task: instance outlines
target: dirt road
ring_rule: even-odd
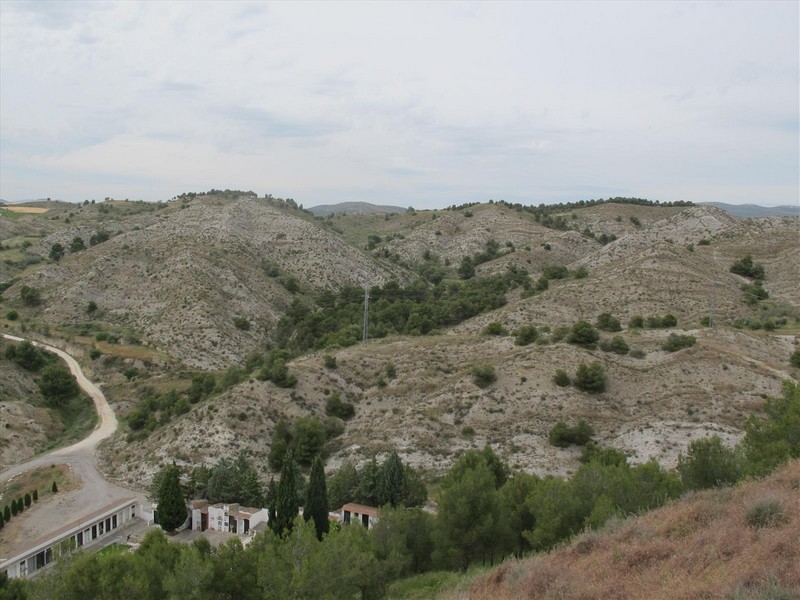
[[[27,541],[46,534],[67,522],[94,511],[118,499],[138,495],[143,502],[143,494],[113,484],[105,480],[98,470],[95,451],[98,444],[117,430],[117,420],[102,391],[86,378],[76,360],[65,352],[57,348],[37,342],[31,343],[57,355],[65,362],[81,387],[92,399],[99,417],[99,423],[92,433],[82,440],[68,447],[60,448],[9,468],[0,474],[0,481],[6,481],[21,473],[37,467],[55,464],[66,464],[84,485],[78,490],[57,495],[47,502],[41,502],[15,519],[19,524],[16,537],[0,546],[0,556],[12,554],[17,546],[24,545]],[[23,338],[3,333],[4,338],[15,341],[23,341]]]

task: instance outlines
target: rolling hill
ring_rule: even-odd
[[[355,405],[355,414],[327,444],[329,469],[348,457],[358,462],[396,448],[404,461],[435,474],[450,465],[461,450],[489,444],[514,467],[539,474],[571,472],[578,452],[550,447],[546,435],[556,421],[590,420],[599,442],[624,448],[635,463],[655,458],[670,466],[691,440],[714,432],[733,442],[741,435],[741,418],[779,392],[781,379],[798,375],[787,359],[797,345],[800,268],[796,218],[739,219],[715,207],[607,203],[565,206],[541,212],[494,202],[438,211],[350,214],[322,218],[277,199],[209,195],[156,204],[112,201],[80,207],[52,202],[47,213],[0,220],[6,272],[2,306],[19,310],[20,320],[2,325],[64,340],[79,354],[123,418],[147,398],[174,389],[181,397],[201,370],[212,370],[221,382],[224,369],[243,366],[248,356],[297,339],[291,318],[308,314],[322,330],[326,307],[352,286],[358,304],[362,288],[394,281],[400,288],[433,271],[453,290],[465,285],[456,272],[466,256],[475,262],[476,278],[526,270],[533,285],[512,287],[496,308],[424,335],[392,335],[345,347],[332,346],[291,356],[287,366],[298,382],[288,389],[258,378],[252,368],[147,433],[123,430],[103,451],[107,473],[127,483],[144,484],[159,465],[172,460],[187,467],[247,452],[267,476],[266,456],[278,421],[309,415],[325,420],[325,402],[334,392]],[[593,322],[606,311],[621,321],[619,334],[635,353],[623,355],[568,343],[559,333],[581,319]],[[601,362],[608,376],[607,391],[594,395],[552,382],[557,368],[574,375],[581,363]],[[765,268],[767,299],[749,303],[742,288],[749,280],[730,272],[730,264],[748,253]],[[676,316],[677,329],[626,327],[631,317]],[[671,332],[695,336],[697,345],[676,353],[660,348]],[[484,389],[473,382],[473,366],[492,366],[497,380]],[[515,345],[514,330],[535,324],[540,337],[528,346]],[[40,306],[23,306],[20,293],[25,286],[41,290]],[[536,281],[552,267],[564,267],[565,278],[553,278],[540,290]],[[47,257],[56,242],[68,249],[58,263]],[[508,333],[491,337],[482,332],[492,322]],[[69,251],[75,236],[85,241],[86,249]],[[434,296],[444,287],[417,283]],[[91,245],[90,239],[104,231],[109,239]],[[716,328],[701,325],[713,310]],[[89,359],[90,348],[101,350],[102,358]],[[570,275],[584,268],[586,277]]]

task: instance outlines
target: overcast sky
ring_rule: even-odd
[[[352,201],[432,208],[493,198],[533,204],[616,196],[771,205],[798,204],[800,171],[799,94],[800,21],[799,2],[445,3],[25,2],[0,1],[0,198],[10,201],[46,197],[75,201],[106,197],[159,200],[184,192],[228,187],[293,198],[306,206]]]

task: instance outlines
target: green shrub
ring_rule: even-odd
[[[17,311],[12,309],[7,312],[5,316],[7,320],[12,321],[16,321],[18,318],[18,313]]]
[[[588,269],[584,266],[579,266],[576,270],[572,272],[572,276],[576,279],[583,279],[588,277]]]
[[[600,343],[600,349],[606,352],[613,352],[622,355],[626,355],[629,351],[629,347],[628,345],[622,336],[617,335],[610,340],[602,340]]]
[[[620,321],[607,312],[606,312],[599,315],[596,322],[597,329],[612,332],[621,331],[621,326]]]
[[[545,279],[550,280],[560,279],[564,279],[569,276],[569,272],[567,267],[559,265],[547,265],[543,267],[541,276]]]
[[[23,286],[20,291],[20,297],[23,304],[30,307],[37,306],[41,303],[41,293],[39,289],[27,286]]]
[[[698,242],[698,245],[705,246],[706,246],[710,245],[711,241],[705,237]]]
[[[89,352],[89,356],[91,360],[95,360],[101,356],[102,352],[97,348],[92,348]]]
[[[630,351],[629,355],[633,358],[639,359],[643,359],[647,356],[646,352],[640,349],[635,349]]]
[[[753,262],[752,256],[748,254],[741,259],[733,263],[730,269],[730,272],[746,277],[761,280],[765,279],[765,274],[763,265],[759,264]]]
[[[745,301],[750,305],[754,305],[760,300],[769,298],[769,293],[763,288],[763,284],[761,280],[756,280],[751,283],[742,285],[742,290],[745,294]]]
[[[553,381],[557,386],[562,387],[567,387],[572,383],[570,378],[566,371],[562,369],[557,369],[553,377]]]
[[[238,316],[233,318],[234,325],[237,329],[245,331],[250,330],[251,326],[250,322],[247,318]]]
[[[686,348],[694,346],[696,342],[696,337],[689,335],[683,335],[672,333],[661,346],[662,350],[669,352],[674,352]]]
[[[336,357],[332,355],[324,355],[323,360],[325,368],[333,370],[337,368],[337,364]]]
[[[629,319],[628,326],[630,328],[644,328],[644,318],[640,315],[635,315]]]
[[[476,365],[472,367],[471,372],[474,384],[481,388],[486,388],[496,381],[497,378],[494,366],[486,364],[487,365]]]
[[[756,528],[762,528],[774,526],[779,526],[787,520],[785,512],[782,503],[776,498],[767,497],[757,501],[747,508],[746,513],[746,519],[749,526]]]
[[[790,359],[790,364],[794,367],[800,368],[800,348],[798,348],[791,354]]]
[[[535,341],[538,336],[538,332],[535,326],[531,325],[526,325],[519,328],[515,332],[515,344],[521,346],[525,346]]]
[[[584,446],[589,442],[594,434],[594,430],[585,420],[581,420],[577,426],[573,427],[568,427],[563,421],[559,421],[549,432],[549,440],[551,445],[564,448],[573,445]]]
[[[353,404],[348,402],[342,401],[339,392],[335,392],[330,395],[326,401],[326,405],[325,409],[328,416],[333,416],[345,420],[347,420],[353,417],[355,413],[355,409]]]
[[[596,393],[605,391],[607,384],[607,379],[603,365],[597,361],[589,364],[582,363],[576,372],[574,383],[577,388],[590,393]]]
[[[677,326],[677,319],[674,315],[670,314],[665,314],[661,319],[662,327],[666,328],[673,327]]]
[[[695,489],[703,489],[725,485],[731,485],[740,479],[742,472],[741,460],[735,451],[724,446],[721,439],[716,435],[709,438],[697,439],[690,443],[686,455],[679,455],[677,471],[688,488]]]
[[[393,362],[388,362],[385,368],[386,377],[389,379],[393,379],[397,376],[397,372],[396,367]]]
[[[507,330],[498,322],[492,322],[487,325],[483,328],[483,333],[487,335],[496,335],[494,336],[506,335],[508,334]]]
[[[97,311],[98,307],[98,306],[95,301],[90,301],[87,305],[87,306],[86,310],[87,314],[92,314]]]
[[[596,343],[599,338],[599,334],[589,322],[581,320],[573,324],[568,338],[568,342],[575,344],[586,346],[591,346]]]
[[[42,378],[38,383],[41,392],[50,405],[60,406],[64,404],[79,393],[79,388],[75,379],[67,368],[58,363],[45,368],[42,374]]]

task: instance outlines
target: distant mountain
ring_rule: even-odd
[[[785,216],[800,216],[800,205],[791,206],[787,205],[772,207],[767,207],[751,204],[735,205],[717,202],[699,203],[716,207],[726,211],[733,216],[742,217],[762,217]]]
[[[406,208],[394,206],[377,205],[365,202],[346,202],[342,203],[329,205],[321,205],[309,208],[309,211],[316,216],[327,216],[331,214],[358,214],[381,213],[401,213],[406,211]]]

